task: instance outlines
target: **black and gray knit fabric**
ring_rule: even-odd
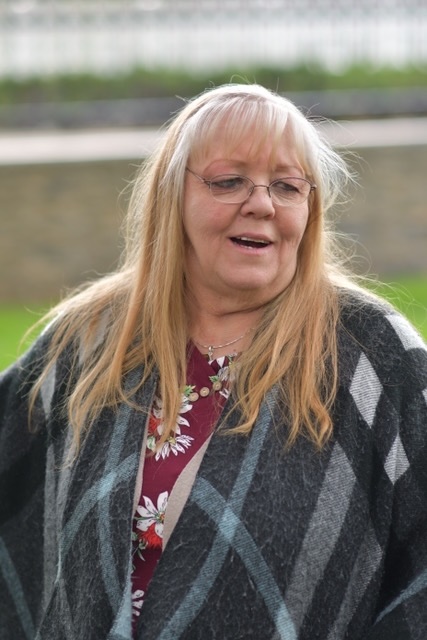
[[[369,301],[343,308],[340,332],[340,386],[334,409],[334,436],[320,454],[304,436],[289,450],[283,448],[284,425],[278,425],[278,410],[274,389],[266,400],[250,437],[213,434],[188,500],[153,577],[139,618],[138,640],[427,640],[427,350],[420,337],[402,316]],[[117,413],[105,410],[90,432],[76,461],[70,466],[63,463],[71,439],[60,409],[67,386],[68,368],[64,358],[45,382],[35,416],[37,431],[27,429],[27,392],[37,372],[48,338],[43,335],[24,358],[1,376],[0,388],[0,640],[131,640],[131,524],[134,495],[145,425],[145,414],[123,405]],[[157,382],[154,375],[136,399],[148,409]],[[235,411],[227,422],[234,425],[240,418]]]

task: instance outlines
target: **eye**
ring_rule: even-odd
[[[243,176],[233,175],[222,175],[214,178],[210,181],[211,189],[216,192],[225,191],[235,191],[240,189],[246,185],[246,181]]]
[[[299,183],[297,179],[279,179],[281,180],[274,181],[271,186],[277,191],[289,194],[296,193],[301,193],[301,188],[304,183]]]

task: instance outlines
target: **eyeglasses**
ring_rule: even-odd
[[[208,186],[213,198],[218,201],[227,204],[237,204],[245,202],[252,194],[255,188],[262,187],[266,188],[271,199],[276,205],[298,205],[304,203],[308,198],[311,192],[318,187],[304,178],[292,177],[284,177],[273,181],[268,185],[257,185],[248,177],[236,174],[224,174],[216,176],[209,180],[197,174],[187,167],[186,170]]]

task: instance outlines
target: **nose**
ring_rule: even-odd
[[[268,185],[258,184],[260,185],[254,185],[250,194],[241,207],[241,213],[245,215],[253,215],[260,218],[267,217],[271,217],[275,215],[275,208],[270,193],[270,189]]]

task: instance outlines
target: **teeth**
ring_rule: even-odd
[[[243,236],[238,236],[237,239],[248,242],[254,242],[259,244],[263,244],[266,245],[270,243],[266,240],[251,238]]]

